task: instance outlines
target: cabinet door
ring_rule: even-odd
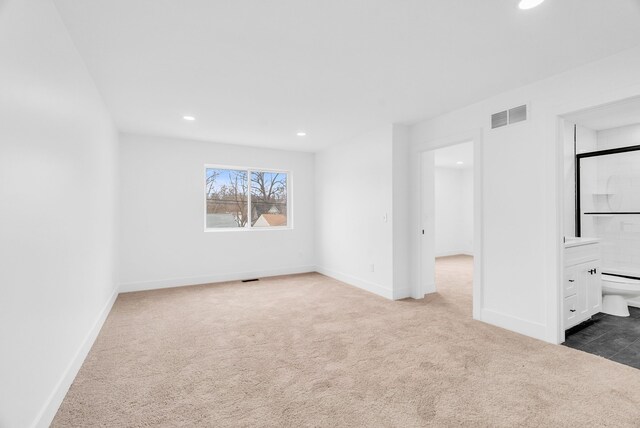
[[[593,268],[590,263],[584,263],[577,266],[576,279],[576,294],[577,316],[581,322],[589,318],[589,313],[588,290],[589,278]]]
[[[588,293],[587,301],[589,308],[589,317],[601,311],[602,297],[601,275],[600,268],[599,264],[592,264],[590,269],[592,273],[587,277],[587,295]]]

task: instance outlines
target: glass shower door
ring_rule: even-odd
[[[579,155],[579,191],[580,231],[582,237],[596,237],[602,239],[602,260],[603,272],[640,277],[640,150],[620,151],[625,149],[596,152]]]

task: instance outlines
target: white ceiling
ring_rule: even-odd
[[[436,167],[441,167],[462,169],[471,168],[473,165],[473,142],[466,142],[468,143],[463,143],[438,149],[434,151],[434,163]],[[461,165],[456,162],[464,162]]]
[[[548,0],[535,10],[523,11],[517,8],[518,0],[184,0],[55,0],[59,11],[121,131],[276,148],[315,151],[340,142],[384,123],[408,123],[441,114],[487,97],[615,53],[640,43],[640,0]],[[188,123],[181,118],[188,113],[198,120]],[[307,137],[296,137],[297,130],[306,130]]]
[[[597,107],[565,116],[565,119],[582,126],[597,131],[637,124],[640,124],[640,96],[627,100]]]

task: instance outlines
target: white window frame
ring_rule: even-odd
[[[203,219],[205,232],[235,232],[293,230],[293,201],[292,172],[288,170],[277,169],[215,164],[205,164],[204,168],[203,191],[204,195],[203,202]],[[207,227],[207,169],[221,169],[247,171],[249,184],[248,189],[247,199],[249,219],[244,227],[219,227],[213,228]],[[251,173],[253,172],[285,173],[287,178],[286,184],[287,198],[287,226],[254,227],[251,226]]]

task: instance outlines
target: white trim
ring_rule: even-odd
[[[364,290],[388,299],[393,300],[394,298],[394,294],[392,289],[351,275],[329,269],[319,266],[316,267],[316,272],[332,278],[344,283]]]
[[[250,167],[244,167],[214,164],[204,164],[204,171],[203,190],[204,188],[203,209],[204,232],[232,232],[262,230],[294,230],[293,200],[293,175],[292,171],[279,169]],[[207,227],[207,169],[220,169],[236,171],[247,171],[247,197],[248,219],[247,224],[243,227],[211,228]],[[287,199],[286,203],[287,213],[287,226],[259,227],[253,227],[251,224],[251,176],[252,172],[258,172],[281,173],[286,174],[286,193]]]
[[[548,338],[551,343],[560,344],[565,341],[565,332],[563,324],[563,305],[564,299],[562,286],[564,274],[564,238],[569,233],[573,237],[573,231],[564,231],[564,220],[565,212],[564,208],[565,186],[564,168],[565,168],[564,142],[565,134],[565,119],[557,115],[556,122],[556,170],[556,226],[560,232],[561,237],[559,237],[556,247],[558,254],[555,269],[555,293],[550,293],[549,305],[549,315],[555,313],[555,329],[553,328],[554,321],[550,320],[550,324],[549,329],[552,336]]]
[[[474,142],[474,179],[473,183],[474,189],[474,231],[473,254],[474,258],[472,311],[472,315],[474,319],[480,320],[482,316],[481,310],[484,305],[484,216],[484,210],[483,193],[484,189],[483,178],[483,170],[484,166],[483,157],[483,129],[476,130],[473,140]]]
[[[629,87],[616,88],[604,94],[596,93],[581,99],[573,99],[569,102],[555,106],[554,111],[551,116],[556,122],[555,152],[554,156],[556,164],[555,173],[555,189],[556,193],[555,210],[555,242],[554,249],[556,253],[555,258],[554,275],[555,283],[550,285],[547,304],[548,312],[548,342],[559,344],[565,342],[565,334],[562,317],[563,293],[562,289],[564,270],[564,237],[575,232],[564,230],[564,219],[566,214],[564,208],[564,125],[568,117],[593,110],[605,107],[609,105],[621,103],[640,97],[640,84]]]
[[[408,287],[400,289],[396,290],[394,287],[393,294],[393,300],[398,300],[403,299],[410,298],[412,293],[412,289],[411,287]]]
[[[257,231],[281,231],[294,230],[294,227],[284,226],[272,226],[270,227],[239,227],[217,228],[205,228],[203,232],[247,232],[252,231],[250,232]]]
[[[100,312],[94,323],[59,380],[40,411],[34,420],[32,427],[37,428],[41,427],[45,428],[50,425],[65,397],[77,374],[85,360],[117,298],[118,294],[117,288],[110,297]]]
[[[512,331],[547,342],[547,326],[544,324],[534,322],[509,315],[488,309],[483,308],[481,312],[481,320],[486,323]]]
[[[273,276],[288,275],[313,272],[316,270],[314,265],[306,266],[292,267],[276,269],[230,273],[226,274],[214,274],[191,277],[171,278],[162,279],[147,281],[132,282],[120,284],[120,293],[151,290],[214,283],[243,280],[257,278],[264,278]]]
[[[474,261],[473,284],[473,319],[482,320],[483,295],[484,289],[483,239],[484,235],[483,208],[483,128],[473,130],[416,144],[411,154],[420,160],[423,153],[466,142],[472,141],[474,153],[474,234],[473,251]],[[425,258],[422,254],[422,240],[428,235],[414,235],[413,240],[419,244],[411,246],[419,251],[419,257],[417,261],[417,266],[412,266],[414,277],[419,279],[415,283],[411,294],[415,298],[423,298],[426,290],[435,290],[435,286],[431,284],[422,284],[423,273]],[[423,167],[421,160],[418,165],[417,177],[421,180],[417,184],[419,191],[417,207],[419,222],[416,226],[416,231],[424,229],[422,222],[423,217],[421,212],[423,205],[422,199],[425,195],[422,187]],[[529,123],[530,116],[524,123]]]
[[[289,170],[282,169],[266,168],[251,166],[238,166],[234,165],[214,164],[206,163],[204,165],[205,169],[210,169],[208,168],[217,169],[235,170],[242,171],[255,171],[262,172],[283,173],[289,173]]]
[[[447,251],[434,254],[436,258],[460,255],[473,256],[473,251],[463,250],[450,250],[452,251]]]

